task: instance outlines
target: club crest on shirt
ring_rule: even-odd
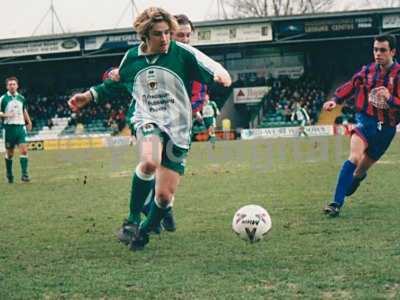
[[[157,78],[156,74],[154,70],[150,69],[149,71],[148,69],[146,76],[147,84],[148,88],[152,91],[156,90],[158,86]]]

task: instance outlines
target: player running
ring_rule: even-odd
[[[123,224],[119,236],[121,242],[128,243],[132,250],[142,249],[149,241],[149,233],[164,217],[172,207],[177,187],[184,172],[186,159],[190,146],[190,134],[192,123],[192,113],[189,95],[190,82],[195,79],[208,84],[214,82],[227,86],[232,83],[228,73],[222,66],[191,46],[171,41],[171,31],[176,30],[177,25],[175,18],[163,9],[153,7],[146,10],[139,15],[135,21],[134,26],[142,41],[140,45],[129,50],[123,59],[119,67],[120,81],[107,80],[102,84],[92,88],[87,92],[74,95],[69,101],[70,107],[74,110],[84,107],[91,101],[99,102],[106,97],[120,92],[121,85],[130,91],[135,102],[135,112],[133,116],[133,125],[138,142],[139,156],[140,161],[133,176],[130,202],[130,212],[127,220]],[[144,202],[153,187],[152,182],[156,178],[155,195],[147,218],[141,223],[141,214]]]
[[[323,209],[326,214],[333,217],[338,216],[343,205],[345,197],[353,194],[357,189],[362,181],[366,178],[368,169],[383,155],[389,146],[396,132],[396,126],[400,121],[400,82],[400,66],[394,59],[396,52],[396,38],[390,35],[381,35],[374,38],[373,51],[375,62],[364,66],[361,71],[355,74],[352,79],[337,89],[333,99],[324,103],[323,109],[330,111],[338,104],[351,97],[355,99],[357,125],[352,132],[350,146],[350,154],[349,159],[345,161],[339,173],[335,194],[332,202]]]
[[[4,119],[4,136],[6,152],[5,156],[6,174],[7,179],[10,184],[14,182],[13,169],[12,170],[14,151],[15,147],[19,146],[21,173],[21,180],[24,182],[29,182],[30,180],[28,172],[28,148],[26,139],[27,133],[27,128],[30,132],[32,129],[32,125],[30,117],[27,111],[26,99],[20,94],[18,92],[18,79],[15,77],[10,77],[6,79],[6,85],[7,93],[0,97],[0,118]]]
[[[205,100],[205,104],[202,110],[202,117],[204,124],[207,129],[209,135],[209,139],[214,149],[216,138],[215,133],[216,123],[216,119],[220,112],[215,102],[210,100],[208,95],[206,95]]]
[[[191,84],[190,94],[193,119],[199,122],[203,123],[203,118],[201,113],[206,101],[206,97],[208,97],[207,90],[207,85],[198,81],[192,81]],[[175,30],[171,32],[171,38],[176,41],[186,44],[190,44],[191,37],[195,29],[193,24],[187,16],[183,14],[179,14],[174,16],[178,24]],[[172,232],[176,231],[176,223],[172,208],[161,221],[163,228],[167,231]],[[129,126],[133,133],[132,126],[133,126],[132,119],[135,109],[135,102],[134,98],[127,112],[127,118]],[[109,74],[110,78],[115,81],[119,81],[120,79],[118,69],[113,69]],[[147,215],[150,207],[147,202],[143,211]],[[158,234],[161,230],[161,224],[153,229]]]

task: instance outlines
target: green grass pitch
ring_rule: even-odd
[[[209,143],[195,143],[192,148],[186,172],[176,195],[174,209],[179,229],[174,233],[163,233],[159,236],[152,236],[149,245],[142,252],[132,252],[116,241],[115,233],[127,213],[131,174],[137,162],[135,147],[77,150],[30,152],[31,184],[22,184],[19,180],[19,160],[14,160],[16,182],[10,186],[3,179],[0,183],[0,299],[400,299],[400,186],[399,182],[400,152],[400,140],[396,138],[385,156],[372,170],[355,195],[348,199],[339,219],[327,219],[321,212],[323,205],[330,200],[336,181],[337,173],[348,152],[348,139],[339,137],[312,139],[284,139],[249,141],[219,142],[214,152]],[[265,240],[251,245],[237,238],[231,230],[231,222],[235,211],[245,204],[257,204],[266,208],[271,215],[273,226]],[[5,175],[3,159],[0,169]]]

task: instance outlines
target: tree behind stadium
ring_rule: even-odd
[[[400,7],[400,0],[360,0],[356,1],[348,0],[231,0],[226,2],[231,7],[231,17],[235,18],[246,17],[256,17],[279,16],[302,14],[324,12],[342,11],[351,10],[357,10],[361,7],[364,9],[392,7]]]

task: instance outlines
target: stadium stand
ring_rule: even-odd
[[[316,124],[322,105],[325,100],[326,91],[325,84],[320,80],[312,76],[304,75],[297,79],[292,79],[286,76],[282,76],[278,78],[269,77],[268,79],[262,78],[257,78],[249,82],[239,79],[233,84],[237,87],[245,87],[258,86],[263,84],[271,87],[271,89],[264,97],[259,105],[263,115],[260,122],[259,127],[263,128],[296,126],[300,123],[292,117],[298,103],[305,108],[311,120],[311,124]],[[254,112],[258,113],[257,108]]]

